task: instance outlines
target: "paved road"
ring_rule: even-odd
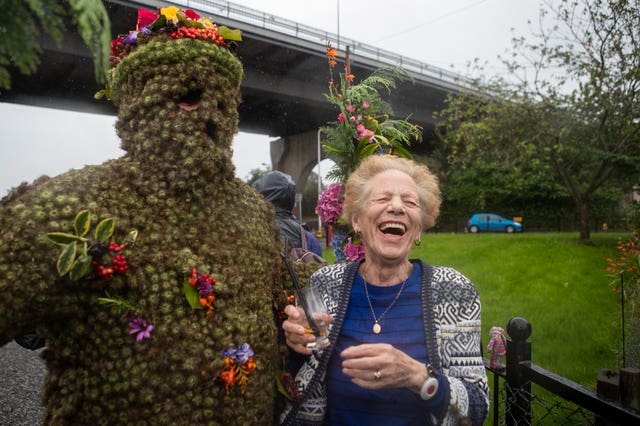
[[[24,348],[12,342],[0,348],[0,426],[34,426],[42,424],[41,418],[43,410],[40,400],[40,389],[44,380],[46,369],[40,357],[40,353],[43,349],[32,351]]]

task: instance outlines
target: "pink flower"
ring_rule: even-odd
[[[356,129],[360,134],[365,130],[365,126],[361,124],[359,124],[356,128]]]
[[[336,183],[338,184],[332,184],[321,193],[316,208],[322,222],[328,225],[332,225],[336,224],[341,215],[343,201],[340,197],[342,189],[342,184]]]
[[[345,257],[350,261],[358,262],[365,258],[365,252],[363,244],[356,244],[352,243],[352,239],[353,238],[349,237],[347,243],[345,244],[344,251]]]
[[[362,105],[363,108],[366,109],[371,105],[366,101],[364,101]]]
[[[341,112],[338,116],[338,118],[337,118],[340,123],[343,123],[345,120],[344,114]]]
[[[361,132],[360,133],[360,139],[363,139],[374,135],[374,134],[371,130],[365,129]],[[373,141],[373,137],[370,141],[370,142]]]
[[[347,111],[353,113],[355,110],[355,108],[351,105],[346,105],[345,108]]]
[[[354,123],[356,122],[356,118],[354,116],[350,116],[349,119],[350,123]]]

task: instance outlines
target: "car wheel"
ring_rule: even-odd
[[[473,225],[469,227],[469,231],[472,233],[478,233],[479,231],[479,230],[478,226],[474,225]]]
[[[515,232],[515,228],[511,225],[507,225],[509,226],[506,226],[505,231],[508,233],[513,233]]]

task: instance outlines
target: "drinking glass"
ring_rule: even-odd
[[[312,351],[323,349],[329,345],[329,341],[327,335],[330,315],[322,297],[318,289],[314,287],[307,286],[296,292],[296,306],[302,307],[308,319],[311,318],[316,325],[317,331],[314,331],[311,326],[308,326],[305,331],[310,334],[314,334],[316,338],[315,342],[310,342],[305,346]]]

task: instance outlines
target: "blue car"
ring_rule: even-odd
[[[485,232],[505,232],[509,233],[520,232],[522,231],[522,224],[513,220],[507,219],[496,214],[490,213],[478,213],[471,216],[466,225],[467,230],[472,233]]]

